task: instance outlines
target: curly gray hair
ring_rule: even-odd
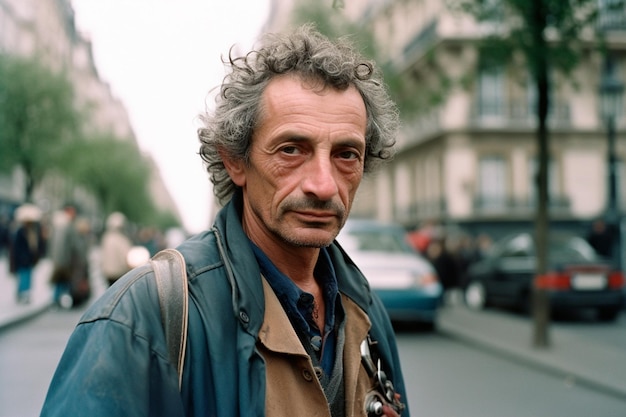
[[[201,143],[199,152],[214,186],[214,194],[222,204],[226,202],[236,189],[226,170],[218,150],[233,158],[248,161],[252,135],[258,121],[263,92],[270,81],[280,74],[293,73],[304,79],[318,82],[324,87],[328,86],[340,90],[355,86],[363,98],[367,114],[365,172],[371,172],[377,164],[392,157],[395,138],[399,123],[398,110],[384,86],[381,73],[372,62],[361,56],[346,38],[333,42],[321,34],[311,25],[303,25],[290,34],[267,34],[260,48],[241,57],[233,57],[231,52],[227,60],[232,70],[224,79],[217,97],[215,111],[199,115],[204,127],[198,128],[198,136]]]

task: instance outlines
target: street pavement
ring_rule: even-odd
[[[561,376],[570,384],[582,384],[626,400],[626,348],[585,337],[577,333],[575,328],[568,328],[561,326],[550,326],[550,344],[546,349],[532,346],[533,323],[526,317],[493,311],[472,311],[459,302],[446,305],[441,311],[437,326],[438,332],[444,335],[508,358],[517,362]],[[9,273],[6,257],[0,257],[0,331],[17,324],[44,312],[53,304],[53,287],[48,283],[51,272],[51,262],[44,258],[36,267],[33,276],[33,286],[30,305],[16,303],[16,279]]]
[[[626,347],[592,338],[588,335],[582,335],[574,328],[552,325],[548,327],[549,341],[548,347],[541,348],[533,346],[533,321],[525,316],[487,310],[478,311],[470,310],[463,304],[442,307],[438,323],[438,332],[443,334],[522,363],[562,377],[570,384],[582,384],[626,400]]]
[[[4,255],[0,257],[0,331],[11,326],[18,324],[43,312],[49,308],[53,302],[53,288],[49,281],[52,270],[52,263],[49,259],[45,258],[38,263],[33,272],[29,304],[22,304],[18,303],[16,298],[17,288],[17,278],[9,272],[8,258]]]

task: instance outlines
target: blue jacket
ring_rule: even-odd
[[[259,331],[264,319],[263,286],[258,265],[241,226],[239,212],[239,198],[235,197],[219,214],[212,230],[189,239],[178,248],[185,255],[189,285],[189,316],[188,339],[182,389],[179,393],[176,369],[169,361],[161,323],[157,290],[151,268],[146,265],[129,272],[117,282],[84,314],[69,341],[50,386],[41,416],[139,417],[214,416],[263,416],[265,412],[265,363],[256,346]],[[351,299],[367,313],[372,324],[370,334],[378,343],[386,373],[406,402],[406,395],[393,330],[380,300],[370,291],[366,280],[338,245],[332,244],[329,251],[337,276],[340,292]],[[410,415],[406,409],[402,417]]]

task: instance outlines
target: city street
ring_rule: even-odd
[[[49,384],[57,364],[70,334],[82,313],[82,310],[51,310],[29,321],[13,327],[0,333],[0,417],[33,417],[38,416]]]
[[[622,417],[626,415],[626,398],[619,398],[579,383],[575,377],[565,374],[555,374],[527,364],[438,333],[412,333],[404,331],[399,333],[398,339],[405,379],[409,389],[412,415],[423,417],[587,417]],[[620,343],[625,353],[626,346],[623,342],[626,335],[626,321],[623,316],[621,322],[613,326],[596,323],[559,323],[552,326],[573,326],[590,337],[605,337],[608,343]],[[601,361],[604,359],[589,357],[589,361]]]
[[[438,332],[432,333],[402,329],[398,333],[398,341],[410,397],[408,400],[414,416],[427,417],[492,417],[526,417],[530,416],[549,417],[623,417],[626,413],[626,400],[582,384],[570,375],[557,375],[502,356]],[[37,416],[54,370],[68,337],[83,310],[52,310],[0,333],[0,417],[24,417]],[[581,336],[602,339],[608,345],[619,345],[625,352],[626,318],[622,317],[618,322],[611,325],[587,321],[572,321],[553,323],[554,328],[575,329]],[[493,317],[505,318],[508,313],[495,311],[487,313]],[[590,361],[603,359],[590,357]]]

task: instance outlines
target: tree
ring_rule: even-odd
[[[134,223],[151,224],[159,217],[149,192],[150,172],[150,166],[139,150],[136,144],[130,140],[117,139],[111,136],[103,135],[75,142],[64,155],[64,162],[59,165],[59,170],[67,177],[94,193],[105,213],[110,213],[114,211],[121,211]]]
[[[584,47],[583,42],[585,31],[593,28],[597,12],[596,0],[451,0],[459,9],[472,15],[479,21],[497,23],[499,29],[479,42],[482,57],[489,57],[494,65],[511,63],[516,54],[521,54],[536,87],[536,110],[537,118],[536,141],[538,156],[538,172],[536,177],[538,194],[538,200],[535,224],[535,237],[537,253],[536,278],[540,277],[547,272],[547,244],[549,233],[548,184],[549,136],[547,121],[550,105],[551,77],[553,73],[558,72],[568,75],[578,62],[578,58]],[[534,284],[533,293],[533,319],[534,323],[533,344],[537,347],[547,347],[549,343],[548,328],[550,309],[548,295],[544,289]]]
[[[82,116],[74,108],[74,94],[72,85],[64,74],[51,72],[37,58],[26,58],[4,54],[0,54],[0,149],[0,171],[9,172],[17,166],[23,170],[26,180],[24,195],[27,201],[32,200],[32,192],[47,172],[56,167],[66,145],[76,139]]]

